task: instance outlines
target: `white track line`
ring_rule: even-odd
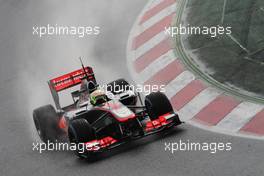
[[[165,87],[166,93],[165,93],[169,99],[170,99],[181,90],[195,79],[194,75],[190,72],[188,71],[184,71],[173,80]]]
[[[133,61],[135,60],[146,53],[147,52],[152,48],[159,44],[161,42],[167,38],[165,37],[167,37],[163,31],[157,34],[152,38],[138,48],[137,47],[135,57]]]
[[[239,130],[248,122],[259,112],[263,109],[263,105],[259,105],[248,102],[243,102],[238,106],[223,119],[217,124],[217,127],[226,129],[233,132],[237,132]]]
[[[196,114],[197,114],[205,107],[211,102],[218,96],[223,92],[218,91],[214,88],[209,87],[201,92],[188,103],[179,111],[180,117],[182,117],[184,121],[192,119]]]
[[[157,73],[168,65],[175,60],[173,51],[171,50],[166,53],[158,58],[150,64],[139,74],[138,75],[138,79],[137,79],[139,84],[142,84],[148,80]]]
[[[165,0],[154,0],[152,1],[148,4],[146,9],[145,12],[146,12],[159,4]]]
[[[175,12],[176,7],[176,3],[173,4],[167,7],[149,19],[143,23],[141,25],[139,28],[138,34],[141,34],[139,33],[143,32],[148,29],[152,26],[160,21],[167,16],[173,13],[174,12]]]

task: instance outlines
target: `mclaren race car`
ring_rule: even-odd
[[[98,85],[95,78],[92,67],[83,67],[83,68],[48,81],[48,83],[56,108],[51,105],[47,105],[33,110],[33,118],[38,134],[43,142],[55,142],[61,139],[62,136],[67,136],[70,143],[85,145],[85,151],[81,152],[77,147],[75,153],[80,157],[87,158],[89,154],[101,152],[111,149],[132,140],[144,137],[148,135],[164,131],[169,129],[182,123],[177,115],[174,111],[167,97],[162,92],[153,92],[145,97],[144,104],[139,93],[134,92],[128,82],[123,79],[119,79],[108,84],[106,90],[101,90]],[[76,86],[80,84],[80,89],[71,93],[74,102],[69,106],[61,107],[59,99],[59,92]]]

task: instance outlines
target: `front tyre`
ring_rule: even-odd
[[[95,131],[94,130],[86,119],[77,119],[70,122],[68,130],[68,135],[70,143],[76,144],[77,147],[86,142],[88,142],[96,139]],[[75,154],[80,157],[82,158],[86,158],[87,156],[87,154],[85,154],[84,147],[80,150],[79,148],[76,148]]]
[[[173,109],[171,104],[169,100],[166,95],[160,92],[154,92],[146,96],[145,100],[145,104],[147,112],[149,116],[149,117],[152,121],[158,119],[159,117],[160,116],[170,112],[173,112]]]

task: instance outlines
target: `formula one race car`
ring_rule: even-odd
[[[54,100],[57,110],[51,105],[47,105],[33,110],[33,119],[38,133],[43,142],[55,142],[59,140],[62,135],[67,136],[70,143],[85,145],[85,151],[81,152],[77,147],[75,153],[80,157],[87,158],[89,155],[111,149],[134,139],[142,138],[142,137],[169,129],[182,123],[177,115],[174,111],[167,97],[162,92],[154,92],[146,96],[143,104],[140,94],[134,92],[128,82],[123,79],[119,79],[108,84],[106,90],[99,90],[92,67],[83,67],[83,68],[48,81],[52,96]],[[73,104],[62,108],[60,105],[58,93],[69,88],[80,85],[80,90],[72,92]]]

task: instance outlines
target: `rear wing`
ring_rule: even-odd
[[[87,79],[88,82],[92,81],[95,85],[97,84],[93,70],[91,67],[85,67],[82,69],[80,69],[64,75],[58,77],[50,80],[48,82],[49,87],[51,91],[52,96],[54,100],[56,108],[58,109],[62,109],[60,105],[58,93],[62,91],[78,85],[81,84],[83,79]]]

